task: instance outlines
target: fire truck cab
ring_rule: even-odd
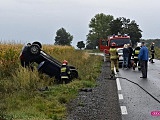
[[[129,36],[126,34],[122,35],[114,35],[110,36],[106,39],[100,39],[99,42],[99,47],[100,51],[105,52],[105,54],[109,54],[109,50],[111,46],[111,45],[114,41],[116,44],[116,48],[123,48],[124,44],[131,44],[130,36]]]

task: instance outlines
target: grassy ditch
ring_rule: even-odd
[[[13,44],[7,45],[9,44],[0,44],[1,51],[0,54],[0,99],[1,97],[0,106],[0,119],[5,120],[64,120],[66,115],[66,105],[70,100],[75,98],[78,93],[79,89],[84,88],[88,88],[93,87],[97,84],[95,81],[99,74],[102,61],[102,57],[99,56],[89,55],[86,51],[76,50],[72,47],[64,46],[60,46],[44,45],[43,50],[52,56],[62,62],[65,58],[69,63],[69,65],[75,66],[78,70],[79,78],[74,80],[68,84],[56,84],[54,78],[50,78],[46,75],[37,73],[37,70],[31,71],[28,69],[20,67],[20,62],[18,58],[21,50],[22,45]],[[44,91],[39,88],[45,88],[47,85],[48,89]],[[35,67],[36,70],[36,64]]]

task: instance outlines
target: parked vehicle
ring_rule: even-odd
[[[119,57],[119,67],[122,67],[123,61],[123,48],[117,48],[118,53]],[[133,62],[133,57],[131,57],[131,62]]]
[[[122,66],[123,62],[123,48],[117,48],[118,53],[119,57],[119,66]]]
[[[38,70],[40,73],[44,73],[50,76],[50,77],[54,77],[58,80],[60,80],[60,70],[62,63],[51,56],[49,55],[41,49],[42,47],[41,43],[39,42],[35,42],[31,43],[33,44],[29,43],[23,47],[21,53],[20,52],[20,57],[21,65],[24,67],[31,67],[29,66],[33,63],[37,63],[38,65]],[[70,65],[69,67],[71,72],[71,79],[78,78],[78,72],[75,67]]]

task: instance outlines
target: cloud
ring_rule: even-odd
[[[159,0],[151,0],[153,1],[147,0],[0,0],[0,13],[1,17],[0,22],[0,39],[13,39],[25,41],[30,40],[34,40],[36,39],[45,42],[49,43],[53,43],[55,35],[57,30],[63,27],[72,35],[73,35],[74,39],[73,43],[76,44],[80,40],[85,40],[88,33],[89,29],[88,25],[90,21],[95,15],[99,13],[103,13],[107,15],[113,15],[115,18],[120,17],[125,17],[135,21],[139,25],[143,32],[143,38],[155,38],[159,37],[159,30],[160,26],[159,24],[160,18],[157,12],[160,10],[159,5],[160,4]]]

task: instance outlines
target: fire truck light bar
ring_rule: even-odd
[[[114,34],[108,38],[112,39],[110,38],[112,38],[125,37],[129,38],[131,37],[126,34],[122,35],[116,35]]]

